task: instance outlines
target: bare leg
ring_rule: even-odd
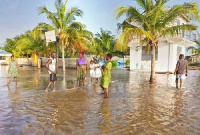
[[[104,88],[104,98],[108,98],[109,97],[108,92],[108,88]]]
[[[46,89],[45,92],[48,92],[48,89],[52,83],[51,80],[48,84]]]
[[[15,83],[16,87],[17,85],[17,77],[14,77]]]
[[[177,77],[175,83],[176,81],[176,87],[178,90],[178,79]]]
[[[85,84],[85,77],[82,81],[82,85],[84,88]]]
[[[54,80],[53,85],[54,88],[52,92],[56,92],[56,81],[55,82]]]
[[[77,87],[79,87],[79,81],[77,79]]]
[[[180,79],[180,86],[181,90],[183,86],[183,81],[184,80]]]
[[[11,84],[10,83],[10,77],[8,77],[7,80],[7,85]]]
[[[98,85],[99,79],[99,78],[96,78],[96,82]]]
[[[91,85],[93,85],[93,77],[91,77]]]

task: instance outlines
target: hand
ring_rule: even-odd
[[[56,74],[56,72],[50,71],[52,74]]]

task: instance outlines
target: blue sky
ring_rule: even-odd
[[[54,4],[55,0],[0,0],[0,44],[4,43],[6,38],[11,38],[35,27],[38,23],[43,22],[49,23],[48,22],[48,21],[44,15],[42,15],[38,16],[38,12],[37,9],[38,7],[46,5],[51,11],[54,11]],[[69,0],[68,7],[72,7],[76,6],[83,10],[84,12],[84,16],[79,20],[85,24],[87,29],[95,33],[99,31],[100,29],[101,28],[112,31],[114,35],[115,34],[117,33],[117,25],[116,27],[117,22],[121,22],[123,18],[122,17],[119,21],[115,19],[115,13],[116,7],[121,6],[127,6],[132,5],[132,6],[136,5],[134,0]],[[170,0],[172,1],[168,2],[168,6],[173,6],[173,5],[191,1],[195,1],[199,3],[200,6],[200,0]]]

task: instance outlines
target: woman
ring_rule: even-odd
[[[85,86],[85,79],[87,71],[87,62],[85,57],[84,59],[84,52],[81,52],[79,55],[79,57],[77,61],[77,84],[80,88],[81,84],[79,83],[82,82],[82,86]]]
[[[112,54],[107,54],[106,57],[106,62],[104,66],[103,65],[103,70],[102,74],[101,81],[100,85],[104,92],[104,98],[108,98],[109,96],[108,90],[111,80],[111,73],[112,65],[111,61],[112,57]]]
[[[16,85],[17,83],[18,69],[17,62],[14,57],[15,56],[11,56],[11,61],[9,62],[8,69],[8,76],[7,85],[11,84],[10,83],[10,79],[13,78],[14,78]]]

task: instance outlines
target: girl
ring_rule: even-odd
[[[8,70],[8,74],[7,85],[11,84],[10,83],[10,79],[13,78],[14,78],[16,84],[17,86],[17,82],[18,70],[17,62],[14,57],[15,56],[11,56],[11,62],[10,60],[8,67],[9,65]]]
[[[93,84],[95,76],[95,64],[93,60],[90,61],[90,66],[89,70],[90,70],[91,84]]]
[[[96,84],[98,84],[99,80],[99,79],[102,75],[101,70],[101,68],[98,58],[95,58],[95,72]]]
[[[111,73],[112,65],[111,61],[112,57],[112,54],[107,54],[106,57],[106,62],[104,66],[103,65],[103,69],[101,81],[100,85],[104,92],[104,98],[108,98],[109,97],[108,93],[108,89],[111,79]]]
[[[81,52],[79,55],[79,59],[77,61],[77,67],[76,65],[77,69],[77,84],[80,88],[81,84],[79,83],[82,82],[82,86],[85,86],[85,81],[87,70],[87,62],[85,57],[84,59],[84,52]]]

